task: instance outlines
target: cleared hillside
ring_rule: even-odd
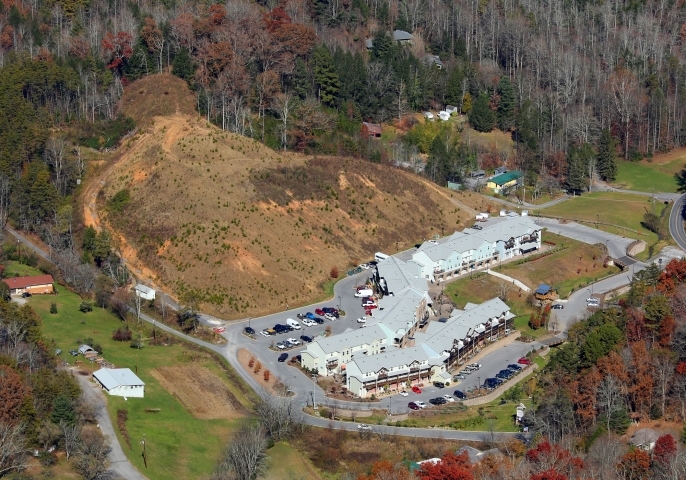
[[[121,250],[135,273],[171,290],[183,303],[191,292],[203,304],[203,308],[225,318],[252,316],[308,302],[322,295],[321,287],[335,265],[343,276],[349,267],[370,259],[376,250],[393,252],[413,245],[436,234],[449,233],[475,213],[457,202],[451,192],[400,170],[355,159],[315,158],[273,151],[253,140],[221,131],[196,116],[180,113],[154,118],[147,129],[128,142],[119,160],[107,169],[105,175],[92,184],[104,185],[98,196],[97,214],[87,208],[87,218],[96,223],[104,219],[120,236]],[[132,84],[124,98],[124,111],[132,104],[138,111],[155,110],[146,107],[145,82],[155,82],[153,77]],[[131,197],[119,211],[111,207],[113,196],[126,189]],[[181,91],[175,98],[184,98],[187,86],[179,80],[174,86]],[[128,102],[130,93],[138,97],[136,102]]]

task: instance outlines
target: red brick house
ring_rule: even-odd
[[[9,286],[10,294],[21,294],[25,292],[33,294],[49,294],[54,292],[53,284],[55,279],[50,275],[40,275],[36,276],[29,276],[8,278],[1,280]]]

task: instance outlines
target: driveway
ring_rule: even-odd
[[[562,222],[556,219],[542,218],[535,218],[537,224],[547,228],[550,232],[580,241],[589,244],[603,244],[607,245],[610,256],[614,258],[620,258],[626,256],[628,246],[635,241],[634,239],[609,233],[602,230],[596,229],[574,222]]]
[[[120,478],[128,480],[147,480],[129,461],[124,453],[116,435],[114,428],[106,407],[106,399],[102,390],[89,380],[90,376],[83,376],[72,370],[73,375],[77,378],[81,387],[82,393],[89,403],[95,407],[96,417],[101,431],[104,436],[109,442],[111,449],[110,455],[108,455],[111,465],[110,469],[116,473]]]

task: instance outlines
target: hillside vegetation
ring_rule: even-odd
[[[198,117],[182,113],[187,106],[180,105],[172,115],[153,118],[148,129],[128,141],[118,162],[92,183],[99,187],[103,180],[105,186],[99,196],[98,214],[86,214],[87,221],[97,224],[104,211],[107,223],[121,236],[119,248],[134,272],[170,289],[184,303],[196,302],[224,318],[261,314],[289,305],[303,304],[323,295],[320,286],[330,278],[332,267],[337,267],[341,275],[351,266],[370,259],[375,251],[403,249],[443,231],[450,232],[474,213],[452,197],[451,192],[401,170],[356,159],[307,157],[273,151],[252,139],[221,131]],[[170,98],[192,100],[183,81],[165,75],[161,80],[152,76],[130,85],[123,98],[123,110],[144,124],[147,102],[154,102],[160,88],[151,88],[162,80]]]

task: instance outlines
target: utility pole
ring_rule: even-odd
[[[145,434],[143,434],[143,438],[141,442],[140,442],[143,447],[142,455],[146,469],[148,467],[147,464],[147,454],[146,447]]]

